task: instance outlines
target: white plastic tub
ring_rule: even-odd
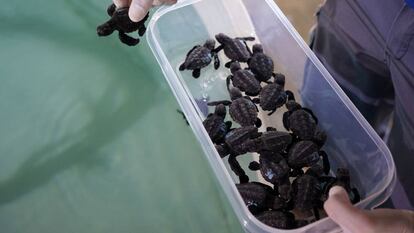
[[[236,180],[226,163],[217,153],[202,124],[205,115],[200,109],[200,99],[218,100],[229,99],[225,86],[225,79],[230,73],[223,67],[216,71],[211,67],[203,70],[200,79],[191,78],[191,72],[181,72],[177,69],[184,59],[187,51],[197,44],[203,44],[207,38],[213,38],[216,33],[223,32],[231,36],[255,36],[264,47],[266,53],[274,59],[276,66],[276,72],[284,73],[287,78],[287,89],[294,91],[304,105],[312,109],[319,119],[319,126],[328,133],[328,141],[324,149],[328,152],[333,170],[340,166],[350,168],[352,183],[357,186],[363,198],[358,205],[362,208],[372,208],[378,206],[390,196],[395,182],[395,167],[389,150],[346,96],[323,66],[304,42],[272,0],[184,0],[173,6],[160,8],[154,15],[149,25],[148,41],[159,63],[168,82],[184,112],[236,214],[247,232],[340,232],[340,230],[328,217],[296,230],[283,230],[272,228],[261,223],[248,211],[234,184]],[[273,117],[264,119],[264,124],[280,127],[281,109]],[[252,179],[260,180],[256,173],[248,173]],[[252,157],[244,155],[244,159],[250,161]],[[228,61],[221,57],[222,64]]]

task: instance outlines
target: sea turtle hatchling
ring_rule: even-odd
[[[294,169],[300,169],[306,167],[310,167],[318,163],[322,157],[323,161],[323,165],[324,173],[328,174],[330,170],[330,166],[328,157],[326,152],[320,150],[317,144],[311,141],[299,141],[290,148],[288,154],[288,165]]]
[[[272,58],[271,58],[265,54],[264,54],[262,45],[258,44],[254,44],[256,45],[253,45],[253,54],[249,60],[248,62],[248,66],[251,71],[255,74],[257,79],[262,82],[267,82],[273,75],[274,77],[274,64]]]
[[[128,13],[129,7],[116,8],[115,4],[111,4],[107,10],[108,15],[112,17],[108,21],[97,27],[97,34],[100,36],[108,36],[112,34],[117,29],[120,41],[127,45],[132,46],[136,45],[140,42],[139,38],[133,38],[125,33],[130,33],[138,30],[138,35],[143,36],[146,30],[145,23],[149,16],[149,12],[140,22],[134,22],[130,19]]]
[[[200,76],[201,69],[209,65],[214,58],[214,67],[217,71],[220,65],[220,63],[215,46],[215,41],[212,39],[208,39],[204,45],[196,45],[187,53],[185,61],[180,65],[179,70],[181,71],[188,70],[192,70],[192,76],[195,78],[199,78]]]
[[[321,187],[318,178],[308,174],[303,174],[305,175],[300,176],[293,181],[292,185],[292,189],[293,201],[295,208],[301,211],[313,211],[314,215],[317,220],[319,219],[319,212],[318,208],[322,207],[321,197],[322,193]]]
[[[276,153],[268,152],[261,152],[259,158],[259,162],[251,162],[248,167],[252,170],[260,170],[263,177],[266,181],[275,185],[281,184],[284,179],[288,176],[291,169],[288,165],[287,161],[280,155]]]
[[[227,121],[225,122],[224,120],[226,116],[226,108],[224,105],[220,104],[216,106],[215,111],[214,113],[210,113],[203,122],[203,124],[213,143],[222,143],[226,135],[230,129],[232,125],[232,121]]]
[[[273,114],[277,109],[283,106],[287,102],[288,96],[287,91],[286,93],[284,89],[285,77],[283,74],[279,74],[275,75],[275,82],[271,83],[263,87],[260,93],[258,98],[254,98],[253,101],[254,103],[259,104],[261,108],[265,111],[270,111],[269,116]]]
[[[288,111],[283,114],[283,124],[286,129],[291,131],[301,140],[312,140],[314,137],[317,129],[317,125],[318,121],[316,117],[310,109],[304,108],[298,103],[293,100],[289,100],[286,104]]]
[[[236,184],[236,186],[243,200],[248,208],[252,214],[257,214],[263,211],[271,209],[276,210],[282,210],[287,207],[286,202],[276,195],[275,191],[269,186],[258,182],[248,182],[250,183]]]
[[[227,84],[227,88],[229,89],[230,81],[231,80],[234,87],[237,87],[247,95],[250,96],[257,96],[261,90],[261,86],[259,81],[255,78],[254,74],[250,71],[245,69],[242,69],[239,62],[235,62],[231,64],[230,68],[232,75],[229,75],[226,80]]]
[[[261,121],[258,117],[258,111],[257,107],[248,96],[243,96],[241,92],[238,88],[232,88],[228,91],[230,92],[231,101],[226,100],[222,101],[215,101],[207,103],[210,106],[214,106],[219,104],[223,104],[229,107],[229,113],[233,120],[242,126],[249,126],[256,125],[256,127],[261,127]]]
[[[247,62],[250,58],[252,54],[246,42],[247,41],[253,41],[256,39],[253,37],[240,37],[232,38],[227,35],[223,33],[218,33],[215,37],[217,41],[221,44],[216,50],[218,52],[222,50],[224,50],[225,55],[230,59],[230,62],[226,63],[224,67],[230,68],[231,63],[236,62],[234,61],[243,62]]]
[[[256,218],[263,223],[267,225],[275,228],[284,229],[292,229],[296,227],[295,217],[292,213],[274,210],[269,210],[256,215]]]

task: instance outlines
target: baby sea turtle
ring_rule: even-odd
[[[232,75],[228,76],[227,81],[227,87],[229,90],[230,80],[232,80],[233,87],[237,87],[247,95],[252,96],[256,96],[260,93],[261,87],[260,82],[256,79],[254,75],[251,71],[244,69],[242,69],[239,62],[236,62],[232,63],[230,68]]]
[[[256,215],[256,218],[263,223],[267,225],[275,228],[284,229],[292,229],[296,227],[295,218],[293,214],[289,212],[285,212],[281,211],[271,210],[272,211],[267,211],[263,212],[260,214]]]
[[[310,141],[299,141],[289,149],[288,158],[288,164],[293,168],[300,169],[304,167],[310,167],[319,162],[321,156],[323,160],[324,171],[327,175],[330,170],[329,160],[327,155],[324,151],[320,151],[318,146],[314,142]]]
[[[252,126],[243,127],[230,130],[226,135],[224,139],[224,143],[221,144],[216,147],[223,158],[229,154],[237,155],[241,155],[250,152],[254,152],[258,149],[253,139],[257,138],[261,135],[256,127]]]
[[[260,128],[261,124],[261,120],[258,117],[258,111],[257,106],[253,103],[251,99],[247,96],[243,97],[242,94],[238,88],[231,88],[229,92],[232,101],[223,100],[225,101],[216,101],[208,103],[209,106],[214,106],[219,104],[223,104],[229,107],[229,113],[233,120],[242,126],[248,126],[255,125]]]
[[[138,30],[139,36],[143,36],[146,30],[145,23],[149,16],[148,13],[141,21],[137,22],[133,22],[129,17],[128,13],[129,7],[116,8],[115,4],[111,4],[107,10],[108,15],[112,17],[108,21],[101,25],[97,27],[97,34],[100,36],[108,36],[112,34],[116,29],[118,32],[120,41],[127,45],[132,46],[136,45],[140,42],[139,38],[133,38],[125,33],[130,33]]]
[[[287,130],[291,130],[299,139],[304,140],[311,140],[314,138],[317,127],[318,120],[310,109],[304,108],[299,104],[293,100],[289,100],[286,104],[288,111],[284,113],[283,118],[283,122],[284,126]]]
[[[294,203],[295,208],[301,211],[313,211],[316,219],[319,219],[319,215],[318,208],[322,206],[320,199],[322,194],[320,185],[319,180],[315,177],[309,174],[305,174],[295,179],[292,184],[292,192]]]
[[[259,160],[258,167],[264,179],[269,182],[275,185],[281,183],[288,176],[290,169],[288,165],[286,160],[279,154],[270,152],[262,152],[259,157]],[[249,168],[257,168],[257,166],[252,162],[249,166]]]
[[[185,61],[180,65],[179,69],[180,71],[187,70],[193,70],[192,75],[195,78],[199,78],[200,76],[201,69],[207,66],[211,63],[214,57],[214,69],[218,69],[220,65],[220,62],[215,49],[215,41],[211,39],[208,39],[203,46],[199,45],[194,46],[191,50],[187,53]]]
[[[328,194],[331,187],[338,185],[343,187],[348,193],[350,198],[350,200],[353,204],[358,203],[361,199],[360,195],[356,187],[351,187],[351,184],[349,170],[344,168],[338,168],[336,174],[336,178],[328,176],[326,177],[322,177],[320,178],[322,183],[324,183],[323,188],[323,196],[322,201],[324,201],[328,198]]]
[[[215,112],[208,115],[207,117],[203,122],[203,124],[210,137],[214,144],[215,143],[222,143],[224,139],[224,138],[230,129],[233,122],[229,121],[225,122],[224,120],[226,116],[226,108],[224,105],[220,104],[215,107]]]
[[[285,201],[278,197],[274,191],[271,187],[261,183],[257,182],[248,182],[250,183],[237,184],[236,186],[246,205],[251,212],[254,215],[266,210],[272,209],[275,210],[282,210],[286,208],[286,204]]]
[[[266,82],[273,76],[274,64],[272,59],[268,56],[264,54],[262,45],[256,43],[253,47],[253,54],[248,62],[248,66],[251,71],[255,74],[257,79],[262,82]]]
[[[216,51],[224,50],[225,55],[231,60],[230,62],[226,63],[225,67],[229,68],[231,63],[235,61],[242,62],[247,62],[250,58],[252,54],[248,46],[247,45],[246,41],[253,41],[256,39],[253,37],[240,37],[232,38],[222,33],[215,35],[217,41],[221,44],[217,49]]]
[[[255,103],[260,104],[261,108],[265,111],[272,111],[267,115],[272,115],[277,109],[283,106],[286,102],[288,97],[281,83],[284,83],[284,76],[279,76],[277,81],[276,82],[268,84],[269,85],[264,86],[260,92],[259,98],[252,99]]]
[[[268,129],[267,131],[262,133],[261,136],[255,139],[259,151],[269,151],[273,152],[280,153],[284,152],[292,141],[292,137],[290,133],[274,130],[270,130]]]

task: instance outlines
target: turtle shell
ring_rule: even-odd
[[[256,74],[256,78],[260,81],[264,82],[269,80],[272,77],[274,68],[274,64],[272,59],[268,56],[263,53],[254,53],[250,60],[248,64],[253,73]]]
[[[260,105],[263,110],[268,111],[272,111],[278,108],[283,106],[286,102],[287,100],[287,96],[283,89],[283,87],[275,83],[271,83],[273,84],[269,84],[264,87],[263,88],[260,93]]]
[[[246,46],[241,40],[237,39],[233,39],[229,38],[231,39],[225,41],[223,50],[224,50],[225,55],[231,60],[242,62],[246,62],[250,59],[251,55]]]
[[[288,173],[289,173],[290,169],[286,161],[281,155],[275,154],[271,156],[267,155],[268,156],[261,155],[259,159],[260,167],[260,171],[264,179],[269,182],[273,184],[278,184],[282,180],[287,177]]]
[[[292,141],[292,137],[289,133],[285,132],[277,131],[267,131],[269,132],[264,132],[260,138],[261,140],[261,149],[276,152],[283,152]]]
[[[303,211],[309,210],[313,208],[317,203],[321,196],[321,188],[319,182],[317,178],[313,176],[304,174],[306,175],[301,176],[294,180],[292,185],[294,198],[295,207]]]
[[[256,218],[263,223],[267,225],[275,228],[284,229],[291,229],[295,227],[295,220],[294,215],[289,212],[285,212],[272,210],[270,211],[266,211],[258,215],[256,215]]]
[[[217,143],[221,141],[225,136],[227,132],[228,131],[227,126],[224,122],[224,118],[215,114],[210,114],[203,122],[203,124],[211,139],[214,143]]]
[[[225,139],[226,144],[227,144],[232,151],[238,154],[244,154],[248,152],[248,147],[245,146],[246,143],[251,142],[248,140],[256,136],[257,136],[258,132],[257,128],[253,126],[246,126],[248,127],[243,127],[232,130],[226,134]]]
[[[212,60],[211,51],[207,48],[203,46],[198,46],[190,52],[186,58],[184,65],[186,69],[192,70],[197,69],[199,69],[208,66],[211,62]]]
[[[299,110],[294,111],[289,115],[288,119],[289,123],[289,127],[292,132],[302,140],[309,140],[313,139],[314,136],[317,128],[317,124],[313,116],[307,111],[302,109],[297,109]]]
[[[112,19],[115,24],[117,29],[120,31],[127,33],[133,32],[139,29],[140,26],[147,20],[148,16],[148,14],[146,15],[144,19],[138,22],[135,22],[130,19],[128,14],[129,10],[129,7],[124,7],[122,8],[116,9],[113,15],[112,14]]]
[[[309,167],[317,163],[320,159],[319,151],[318,147],[314,142],[310,141],[300,141],[291,147],[288,154],[288,162],[290,166],[294,168],[298,168]]]
[[[233,78],[233,86],[237,87],[238,88],[242,91],[246,92],[247,95],[254,96],[258,95],[261,90],[261,86],[260,83],[255,77],[253,73],[247,70],[239,70],[234,73]]]
[[[240,98],[233,100],[233,101],[229,108],[229,113],[232,119],[236,122],[242,126],[250,126],[255,124],[257,120],[258,113],[256,105],[250,100],[246,98]]]
[[[257,213],[266,209],[268,209],[268,205],[269,197],[273,196],[273,191],[271,187],[261,183],[255,182],[249,182],[251,183],[235,184],[246,205],[253,214]]]

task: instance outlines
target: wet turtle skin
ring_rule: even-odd
[[[215,35],[217,41],[222,45],[217,49],[218,51],[222,49],[224,50],[224,54],[232,61],[225,66],[227,67],[231,66],[229,64],[234,61],[243,62],[247,62],[250,58],[251,57],[251,53],[245,41],[253,40],[255,39],[251,37],[239,38],[232,38],[222,33]]]
[[[200,76],[201,69],[208,66],[212,61],[214,57],[214,68],[218,70],[220,63],[217,55],[215,52],[215,41],[210,39],[211,40],[207,40],[203,46],[197,45],[194,47],[187,53],[185,61],[180,65],[179,69],[180,71],[189,70],[193,70],[192,76],[195,78],[199,78]]]
[[[136,45],[140,42],[139,38],[134,38],[127,35],[126,33],[130,33],[138,30],[138,35],[143,36],[146,30],[145,23],[149,16],[149,12],[140,22],[133,22],[129,17],[128,13],[129,7],[116,8],[115,4],[111,4],[107,10],[108,15],[112,18],[108,20],[108,21],[97,27],[97,34],[100,36],[108,36],[112,34],[115,30],[119,32],[118,33],[120,41],[127,45],[132,46]]]
[[[260,82],[256,79],[254,75],[251,71],[244,69],[241,68],[240,63],[236,62],[233,62],[230,67],[232,75],[230,75],[227,79],[227,86],[229,89],[230,80],[232,80],[232,82],[233,86],[238,88],[242,91],[247,95],[252,96],[256,96],[260,93],[262,86],[261,88]]]
[[[293,214],[289,212],[285,212],[272,210],[271,211],[267,211],[263,212],[260,214],[256,215],[256,218],[263,223],[269,226],[280,229],[292,229],[296,227],[295,218]]]
[[[211,139],[214,143],[222,143],[227,133],[230,129],[232,124],[230,121],[225,122],[224,120],[226,115],[226,109],[224,105],[221,104],[216,106],[215,112],[213,114],[209,114],[205,120],[204,119],[203,124]]]
[[[267,81],[273,76],[274,66],[273,60],[268,56],[264,54],[262,46],[259,44],[255,44],[253,47],[253,54],[251,58],[248,62],[248,66],[251,71],[255,74],[257,79],[262,82],[266,82]]]

